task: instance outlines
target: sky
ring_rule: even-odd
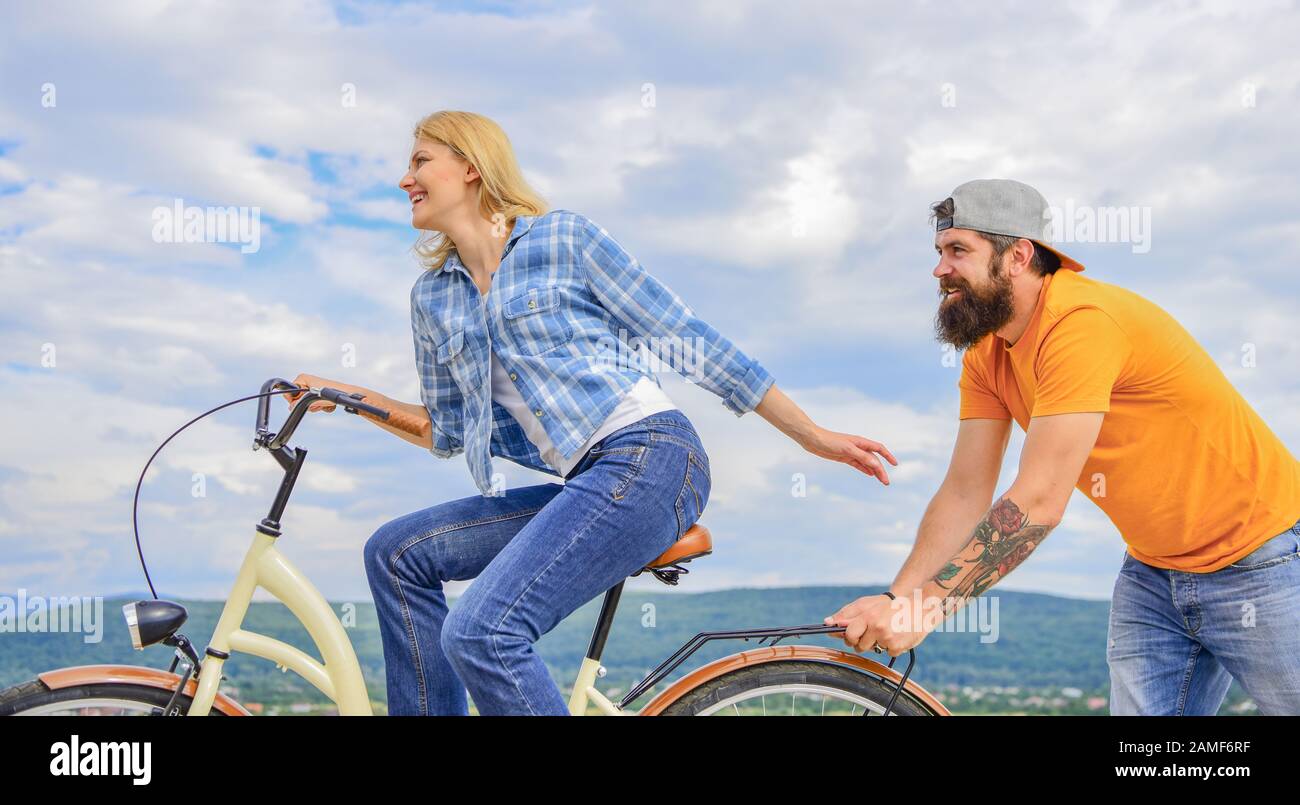
[[[762,364],[819,425],[884,441],[901,460],[887,489],[857,471],[810,456],[755,414],[736,417],[708,392],[668,375],[663,387],[696,424],[712,460],[713,492],[703,519],[716,543],[678,590],[889,582],[906,556],[927,503],[943,477],[957,427],[959,364],[933,338],[937,284],[928,206],[970,178],[1014,178],[1035,186],[1058,208],[1136,210],[1143,237],[1080,236],[1063,247],[1095,278],[1135,290],[1177,316],[1294,453],[1300,450],[1300,348],[1296,341],[1300,80],[1295,3],[796,3],[297,3],[36,3],[5,6],[0,46],[0,592],[66,597],[145,590],[131,530],[131,501],[143,463],[174,429],[212,406],[256,392],[265,379],[311,373],[418,402],[408,291],[420,272],[402,177],[417,120],[436,109],[465,109],[492,117],[508,132],[526,176],[551,205],[593,218],[707,320]],[[280,548],[331,600],[369,600],[361,549],[377,527],[405,513],[476,493],[462,456],[446,461],[339,411],[306,419],[294,441],[311,452],[284,520]],[[255,407],[248,402],[209,417],[172,440],[144,481],[139,515],[143,548],[160,595],[222,598],[275,492],[280,472],[269,456],[250,450]],[[1077,492],[1061,525],[1001,587],[1081,598],[1108,599],[1125,545],[1105,515]],[[257,250],[236,242],[158,242],[154,210],[182,205],[258,208]],[[498,459],[510,486],[551,480]],[[1012,483],[1022,436],[1016,428],[998,490]]]

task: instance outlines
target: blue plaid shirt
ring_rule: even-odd
[[[673,291],[652,276],[601,227],[581,214],[559,209],[539,216],[518,216],[485,300],[453,249],[441,270],[426,270],[415,283],[410,294],[416,362],[421,379],[421,396],[432,422],[432,454],[443,458],[464,452],[477,488],[487,497],[493,494],[491,454],[546,473],[559,474],[545,463],[515,418],[490,396],[490,354],[496,356],[560,453],[568,459],[596,431],[630,388],[660,361],[722,398],[725,406],[739,416],[755,408],[774,381],[767,371],[694,313]],[[645,346],[636,358],[632,348]]]

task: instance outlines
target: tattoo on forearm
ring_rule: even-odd
[[[996,503],[981,522],[977,525],[969,542],[932,580],[949,594],[944,599],[944,616],[948,615],[960,608],[967,600],[978,596],[1021,564],[1051,530],[1053,526],[1033,524],[1012,500],[1004,498]]]

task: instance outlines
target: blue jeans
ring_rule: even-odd
[[[567,714],[567,704],[533,644],[578,607],[627,578],[670,547],[701,516],[711,488],[708,457],[691,422],[678,410],[655,413],[600,440],[570,473],[565,484],[545,484],[510,490],[497,497],[472,496],[411,513],[383,525],[365,544],[365,565],[379,620],[385,660],[388,704],[390,715],[467,714],[466,686],[481,714]],[[443,588],[445,581],[475,579],[450,612]]]
[[[1113,591],[1107,654],[1111,683],[1111,715],[1214,715],[1218,710],[1234,678],[1265,714],[1300,714],[1300,526],[1299,522],[1233,564],[1211,573],[1193,573],[1156,568],[1135,560],[1127,551]]]

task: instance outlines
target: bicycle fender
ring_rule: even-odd
[[[825,647],[792,644],[760,648],[734,654],[709,663],[688,674],[649,701],[637,714],[650,716],[658,715],[689,691],[722,675],[742,668],[774,662],[796,660],[829,663],[853,668],[897,685],[902,680],[902,674],[898,671],[866,657]],[[932,695],[910,678],[903,688],[937,715],[951,715],[947,708]]]
[[[88,684],[107,683],[124,683],[142,685],[171,691],[175,690],[181,678],[179,675],[158,669],[136,666],[103,664],[78,666],[59,669],[38,674],[37,678],[52,690]],[[225,694],[217,692],[212,707],[229,716],[251,716],[250,712]],[[184,692],[192,697],[197,687],[197,681],[191,677]]]

